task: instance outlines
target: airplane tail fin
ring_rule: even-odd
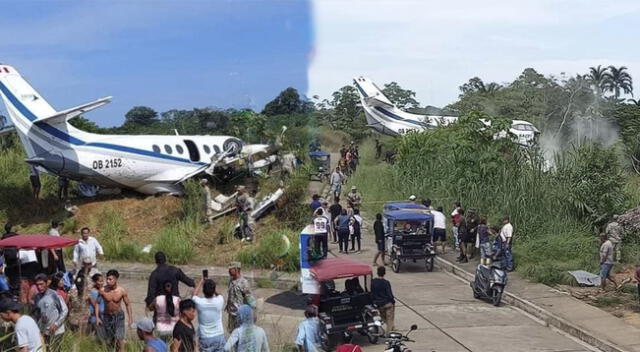
[[[29,132],[34,122],[40,118],[55,114],[55,110],[19,73],[16,69],[11,66],[0,64],[0,93],[10,119],[21,140],[26,152],[28,158],[32,158],[40,152],[39,148],[35,142],[29,136]]]
[[[354,78],[354,84],[357,89],[363,103],[370,105],[382,105],[391,108],[395,105],[387,98],[379,87],[372,81],[365,77],[362,76]]]

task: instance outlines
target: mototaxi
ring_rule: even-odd
[[[308,153],[309,158],[311,163],[311,167],[309,173],[309,179],[312,180],[324,181],[328,181],[331,171],[331,154],[327,152],[316,150]]]
[[[408,261],[424,260],[426,270],[430,272],[433,271],[435,258],[436,255],[432,240],[433,236],[433,216],[427,208],[421,205],[410,203],[405,203],[406,205],[399,203],[395,203],[393,207],[385,205],[385,209],[392,209],[383,211],[383,224],[385,229],[386,247],[387,254],[391,261],[392,270],[396,273],[400,271],[401,263]],[[407,206],[404,209],[398,206]]]
[[[321,327],[320,331],[323,348],[328,351],[339,342],[345,333],[350,334],[357,333],[368,338],[369,342],[376,345],[380,336],[384,336],[381,317],[373,302],[373,296],[370,290],[370,286],[372,278],[372,269],[369,265],[346,258],[339,257],[325,259],[318,262],[310,269],[311,275],[320,285],[320,294],[314,300],[318,306],[319,318]]]

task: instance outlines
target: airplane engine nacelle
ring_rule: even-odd
[[[47,153],[49,152],[39,154],[31,158],[24,160],[29,164],[42,167],[48,170],[53,173],[58,174],[62,173],[65,169],[65,158],[59,153]]]
[[[234,138],[228,138],[223,144],[223,150],[225,151],[229,151],[231,155],[235,155],[240,153],[242,149],[243,145],[243,143],[240,139]]]

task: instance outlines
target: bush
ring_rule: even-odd
[[[97,227],[101,229],[100,241],[107,259],[112,260],[128,260],[137,261],[143,257],[140,246],[136,243],[129,240],[129,235],[127,231],[126,224],[122,213],[110,207],[104,207],[99,217]]]
[[[263,236],[257,244],[243,250],[237,255],[237,259],[245,265],[256,268],[271,269],[277,267],[284,271],[295,271],[299,270],[299,250],[298,252],[299,243],[298,232],[289,230],[272,230]]]
[[[193,243],[194,239],[202,235],[204,229],[202,224],[198,221],[190,218],[179,220],[174,223],[168,225],[161,229],[156,239],[154,246],[154,251],[163,251],[172,263],[179,264],[185,264],[193,260],[194,250]]]

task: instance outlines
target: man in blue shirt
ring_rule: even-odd
[[[313,214],[316,210],[318,208],[322,206],[322,204],[320,200],[320,196],[318,194],[314,194],[312,197],[312,201],[310,204],[311,211]]]
[[[373,279],[371,285],[371,290],[373,297],[374,304],[378,307],[382,320],[386,323],[387,332],[390,332],[394,330],[394,319],[395,301],[389,281],[385,279],[386,269],[384,266],[379,266],[377,270],[378,278]]]
[[[317,307],[314,305],[309,305],[306,309],[304,314],[306,319],[299,324],[295,342],[299,352],[319,352],[320,350],[321,343],[319,330],[320,326],[317,316]]]
[[[350,221],[351,217],[347,213],[347,209],[342,209],[340,214],[335,220],[335,226],[338,236],[339,245],[340,253],[348,254],[348,243],[350,231],[349,227],[350,225]]]

